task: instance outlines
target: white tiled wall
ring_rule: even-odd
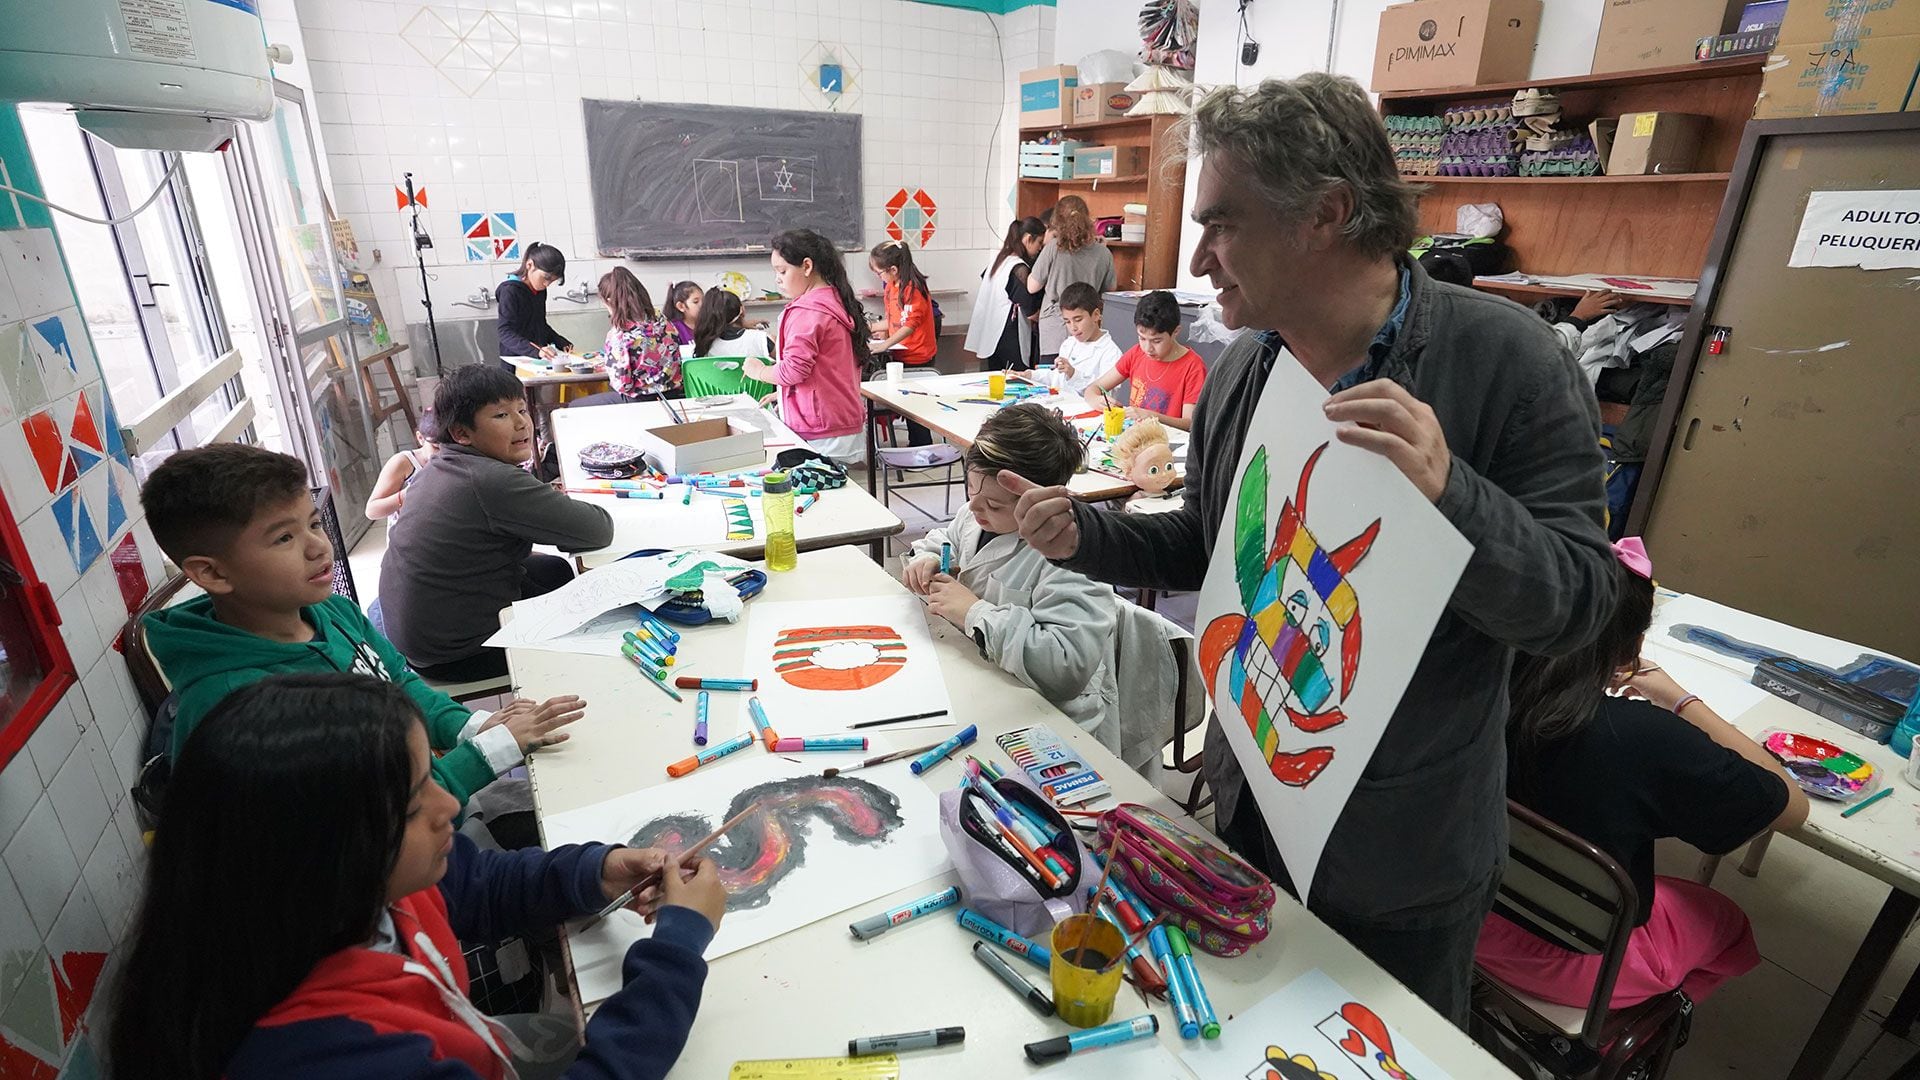
[[[136,903],[145,850],[128,793],[137,775],[147,722],[116,640],[128,615],[128,602],[115,576],[112,552],[131,538],[130,588],[136,595],[161,577],[160,555],[140,516],[137,491],[124,461],[109,456],[78,472],[74,482],[48,484],[23,426],[47,416],[68,432],[83,394],[98,428],[115,422],[51,228],[14,228],[11,213],[0,219],[0,341],[11,346],[0,350],[0,483],[37,575],[55,595],[63,636],[79,678],[0,772],[0,1075],[39,1078],[69,1066],[73,1076],[97,1074],[88,1007],[101,961],[121,941]],[[74,365],[35,346],[29,324],[57,314],[69,332]],[[76,552],[56,518],[61,502],[88,517],[100,543]],[[117,486],[127,519],[109,529],[108,496]],[[9,159],[9,172],[18,182],[31,166]]]
[[[407,170],[430,196],[424,220],[437,246],[427,253],[436,313],[443,320],[482,315],[451,303],[498,284],[509,264],[467,262],[460,234],[460,213],[513,211],[522,239],[556,243],[569,257],[568,288],[593,281],[618,261],[596,256],[580,100],[586,97],[822,110],[827,102],[810,87],[806,62],[824,45],[848,68],[848,90],[836,108],[864,115],[865,231],[869,245],[885,237],[885,202],[899,190],[925,189],[938,204],[938,229],[921,260],[935,287],[972,289],[1010,217],[1013,75],[1053,61],[1052,8],[1028,7],[1008,16],[895,0],[294,0],[336,205],[353,224],[366,263],[379,250],[375,282],[392,325],[419,318],[419,284],[404,214],[396,209],[394,190]],[[689,277],[708,285],[729,269],[744,272],[758,289],[773,285],[764,259],[647,260],[632,266],[658,299],[668,282]],[[599,310],[551,297],[550,314]],[[856,287],[874,284],[856,257]]]

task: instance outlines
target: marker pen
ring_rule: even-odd
[[[936,766],[963,746],[969,745],[977,739],[977,725],[970,725],[943,743],[911,763],[909,768],[913,774],[919,775]]]
[[[769,752],[773,752],[779,737],[776,731],[772,728],[763,708],[756,697],[749,697],[748,702],[750,716],[754,727]]]
[[[637,614],[637,618],[643,623],[670,642],[677,644],[680,639],[680,634],[669,626],[656,615],[642,607]]]
[[[708,741],[708,726],[710,699],[709,693],[703,690],[698,694],[696,706],[696,723],[693,736],[694,743],[698,746],[706,746]]]
[[[1048,949],[1021,936],[968,908],[962,908],[957,915],[957,921],[960,926],[991,942],[999,945],[1033,963],[1044,971],[1050,969],[1051,957]]]
[[[650,655],[640,650],[631,643],[623,643],[621,648],[624,655],[647,675],[665,686],[665,668]]]
[[[951,543],[943,543],[942,546],[940,566],[940,573],[944,575],[951,573],[952,551],[952,547]]]
[[[709,677],[679,676],[674,680],[677,686],[684,689],[694,689],[745,692],[757,691],[758,679],[715,678]]]
[[[1218,1039],[1221,1029],[1218,1019],[1193,964],[1189,942],[1182,930],[1177,927],[1167,927],[1167,934],[1172,950],[1173,959],[1192,996],[1194,1009],[1197,1013],[1201,1032],[1205,1039]]]
[[[903,1051],[926,1049],[963,1043],[965,1038],[964,1027],[947,1027],[915,1032],[873,1037],[862,1037],[850,1040],[848,1046],[849,1056],[863,1056]]]
[[[1102,1047],[1116,1045],[1156,1035],[1158,1031],[1158,1019],[1150,1013],[1128,1020],[1120,1021],[1025,1045],[1024,1052],[1031,1063],[1043,1065],[1059,1061],[1074,1053]]]
[[[755,740],[753,733],[743,733],[724,743],[707,747],[694,755],[667,766],[667,772],[670,777],[677,778],[686,775],[701,766],[750,746]]]
[[[787,737],[776,739],[772,750],[779,753],[826,751],[865,751],[868,747],[868,739],[860,736],[816,736],[812,737]]]
[[[994,950],[984,942],[975,942],[972,947],[975,957],[999,979],[1043,1016],[1052,1016],[1055,1007],[1047,994],[1032,983],[1014,969]]]
[[[1139,944],[1128,944],[1125,953],[1136,982],[1148,993],[1158,995],[1167,989],[1166,981],[1158,968],[1142,950]],[[1089,910],[1121,931],[1123,939],[1130,940],[1138,930],[1138,926],[1128,926],[1125,919],[1109,903],[1094,899],[1094,890],[1091,886],[1086,890],[1089,897]]]
[[[671,665],[675,662],[673,654],[667,650],[657,641],[648,637],[643,637],[631,631],[625,631],[623,635],[623,645],[630,646],[645,655],[657,665],[663,668]]]
[[[850,924],[849,929],[853,936],[861,940],[872,940],[894,927],[926,914],[946,908],[958,903],[960,896],[959,888],[951,886],[944,890]]]

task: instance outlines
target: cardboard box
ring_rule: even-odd
[[[1075,178],[1133,176],[1146,172],[1147,148],[1132,146],[1116,146],[1098,145],[1081,147],[1074,153],[1072,174]]]
[[[1627,113],[1619,118],[1606,168],[1607,175],[1647,175],[1684,173],[1694,171],[1703,137],[1709,121],[1705,116],[1666,112]]]
[[[1374,91],[1429,89],[1523,80],[1528,78],[1542,11],[1542,0],[1413,0],[1387,7],[1382,13],[1371,85]]]
[[[1892,112],[1920,108],[1920,94],[1914,87],[1920,79],[1920,0],[1793,0],[1787,10],[1754,113],[1756,119],[1794,118]]]
[[[1084,147],[1084,143],[1067,141],[1059,143],[1022,143],[1020,147],[1019,166],[1019,175],[1023,177],[1052,179],[1067,179],[1073,176],[1073,165],[1076,152]]]
[[[668,474],[711,472],[759,467],[766,461],[763,432],[743,422],[725,417],[640,430],[635,441]]]
[[[1020,76],[1021,107],[1020,122],[1022,128],[1049,128],[1070,125],[1073,121],[1074,97],[1078,87],[1077,68],[1071,65],[1057,65],[1050,67],[1023,71]]]
[[[1126,83],[1114,83],[1089,84],[1077,86],[1074,97],[1073,124],[1091,123],[1123,117],[1137,101],[1137,95],[1126,90]]]
[[[1588,132],[1594,144],[1597,157],[1603,174],[1610,173],[1609,160],[1620,120],[1613,118],[1597,118],[1588,124]]]
[[[1743,6],[1741,0],[1605,0],[1591,71],[1597,73],[1675,66],[1693,62],[1699,39],[1733,31],[1738,26]]]
[[[1788,0],[1755,0],[1744,5],[1735,33],[1750,33],[1779,27],[1782,23],[1788,6]]]

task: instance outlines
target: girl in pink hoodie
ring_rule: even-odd
[[[858,383],[869,358],[865,335],[854,328],[864,325],[865,314],[851,286],[840,254],[829,240],[810,230],[790,230],[773,237],[771,263],[779,290],[789,301],[777,327],[777,360],[744,359],[746,376],[778,385],[783,421],[821,454],[847,464],[865,459],[864,414]]]

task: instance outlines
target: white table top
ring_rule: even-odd
[[[1043,1071],[1024,1062],[1023,1044],[1070,1031],[1062,1021],[1037,1016],[967,954],[974,938],[948,917],[930,916],[869,943],[856,942],[845,928],[854,915],[880,911],[958,881],[948,874],[713,961],[697,1021],[673,1077],[722,1078],[736,1060],[839,1055],[854,1037],[961,1024],[968,1030],[965,1046],[903,1057],[903,1073],[919,1080],[1037,1075]],[[542,815],[574,809],[666,781],[664,765],[689,753],[694,696],[679,704],[636,683],[642,676],[621,659],[510,649],[511,672],[522,693],[536,699],[564,692],[578,693],[588,701],[588,715],[571,727],[571,741],[535,754],[531,768],[536,807]],[[1272,934],[1258,950],[1230,961],[1196,954],[1199,971],[1223,1023],[1310,969],[1318,968],[1364,1000],[1441,1068],[1462,1079],[1509,1075],[1482,1050],[1283,893],[1274,908]],[[1009,770],[1016,768],[992,740],[1002,732],[1041,720],[1061,734],[1110,781],[1118,799],[1147,803],[1185,822],[1178,808],[1033,692],[980,659],[972,643],[939,619],[930,620],[956,723],[980,726],[972,752]],[[797,571],[774,575],[763,596],[776,600],[811,600],[896,593],[901,586],[855,549],[840,547],[802,554]],[[680,656],[714,673],[738,671],[746,646],[744,622],[683,630]],[[874,753],[937,741],[955,729],[938,728],[876,736]],[[1168,1005],[1155,1003],[1163,1044],[1177,1055],[1181,1043]],[[723,731],[735,722],[721,708],[745,708],[735,695],[714,694],[712,722]],[[1149,1011],[1131,989],[1123,986],[1117,1019]],[[954,773],[937,769],[933,783],[949,784]]]
[[[971,445],[981,426],[1003,406],[968,402],[986,399],[988,371],[920,378],[906,378],[896,385],[883,378],[861,383],[861,395],[890,410],[916,421],[963,449]],[[1139,489],[1119,474],[1090,470],[1074,476],[1068,488],[1077,497],[1091,502],[1132,496]],[[1175,468],[1184,478],[1187,432],[1168,427],[1169,440],[1175,449]],[[1090,466],[1105,457],[1106,447],[1103,435],[1094,439],[1088,450]],[[1067,395],[1038,400],[1068,403],[1067,416],[1084,410],[1077,398]],[[1076,421],[1085,433],[1091,420]]]
[[[684,512],[675,490],[670,499],[655,501],[576,493],[572,497],[602,503],[614,520],[614,539],[607,547],[578,555],[588,568],[611,562],[636,550],[666,546],[714,550],[748,559],[760,558],[764,549],[764,528],[757,528],[753,541],[727,541],[722,514],[711,513],[711,536],[676,536],[660,542],[664,517]],[[659,401],[556,410],[550,420],[563,479],[568,488],[594,484],[578,463],[578,449],[596,441],[633,442],[632,431],[673,422],[666,409]],[[898,533],[904,528],[901,520],[858,484],[849,483],[836,490],[820,492],[817,502],[796,517],[796,542],[800,550],[871,541]],[[778,453],[807,444],[774,416],[761,410],[768,422],[766,463],[770,465]],[[673,403],[691,420],[720,409],[756,408],[751,396],[737,395],[711,405],[706,398]],[[695,502],[711,502],[713,497],[696,495]]]
[[[1649,634],[1642,654],[1663,666],[1684,689],[1699,696],[1737,728],[1757,741],[1763,732],[1775,728],[1813,735],[1862,757],[1884,773],[1880,783],[1895,792],[1850,818],[1840,817],[1844,805],[1820,798],[1811,799],[1811,810],[1805,824],[1786,834],[1818,851],[1896,887],[1920,894],[1920,792],[1900,776],[1907,762],[1888,747],[1755,687],[1740,673],[1737,660],[1727,665],[1709,661],[1691,652],[1663,645],[1657,617],[1655,630]],[[1805,638],[1805,632],[1740,612],[1739,623],[1712,627],[1750,641],[1765,635],[1768,642],[1789,643]],[[1842,651],[1849,654],[1875,651],[1847,644]],[[1808,656],[1817,663],[1841,662],[1824,657]],[[1779,627],[1778,638],[1765,634],[1768,626]],[[1662,606],[1675,597],[1663,593]]]

